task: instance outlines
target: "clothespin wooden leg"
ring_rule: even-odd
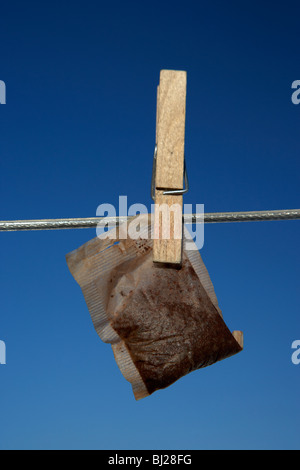
[[[184,160],[185,119],[186,109],[186,83],[187,79],[185,71],[161,70],[160,75],[160,81],[157,96],[156,149],[157,147],[156,164],[155,196],[153,262],[167,263],[180,265],[182,260],[182,213],[183,199],[182,195],[163,194],[165,191],[176,190],[183,190]]]

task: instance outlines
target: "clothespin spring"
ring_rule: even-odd
[[[184,189],[168,190],[163,192],[163,195],[182,195],[187,193],[189,189],[188,177],[187,175],[186,160],[184,155]],[[155,200],[155,190],[156,168],[157,146],[158,145],[155,145],[153,161],[152,175],[151,182],[151,196],[152,200]]]

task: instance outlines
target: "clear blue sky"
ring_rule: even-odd
[[[161,68],[188,71],[186,134],[186,153],[191,191],[185,196],[185,203],[204,203],[206,212],[299,208],[300,107],[291,102],[291,83],[300,78],[299,55],[299,2],[197,2],[191,0],[139,2],[58,1],[48,2],[2,1],[0,39],[1,50],[0,77],[7,86],[7,105],[0,105],[0,220],[95,216],[99,203],[117,204],[119,195],[127,195],[129,204],[140,202],[150,207],[150,185],[155,132],[156,90]],[[201,252],[213,282],[228,328],[244,330],[245,346],[243,353],[185,377],[167,389],[137,402],[115,363],[110,346],[101,342],[94,329],[83,296],[67,267],[64,255],[96,236],[95,230],[1,233],[1,293],[0,338],[7,346],[7,365],[0,365],[0,448],[196,449],[299,448],[300,388],[300,367],[291,363],[292,341],[300,339],[299,298],[299,221],[206,225],[205,244]]]

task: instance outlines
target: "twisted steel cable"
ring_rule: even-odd
[[[22,220],[0,221],[0,231],[21,231],[44,230],[74,229],[85,228],[93,228],[98,226],[99,224],[109,226],[118,225],[124,221],[132,219],[132,217],[93,217],[89,218],[76,218],[54,219]],[[289,210],[277,210],[261,211],[239,212],[224,212],[197,214],[184,214],[183,219],[184,223],[214,223],[237,222],[262,221],[272,221],[293,220],[300,219],[300,209],[293,209]]]

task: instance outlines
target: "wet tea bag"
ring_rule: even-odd
[[[239,335],[231,333],[224,322],[210,278],[196,246],[186,250],[187,240],[190,248],[193,243],[188,230],[184,227],[183,256],[181,269],[168,267],[153,263],[152,251],[153,241],[150,236],[144,238],[149,229],[148,218],[144,218],[144,224],[138,239],[108,239],[106,233],[90,241],[66,256],[70,271],[82,289],[95,329],[102,340],[111,344],[116,361],[123,375],[131,383],[135,399],[141,399],[160,389],[167,387],[188,373],[234,355],[242,350],[242,342]]]

